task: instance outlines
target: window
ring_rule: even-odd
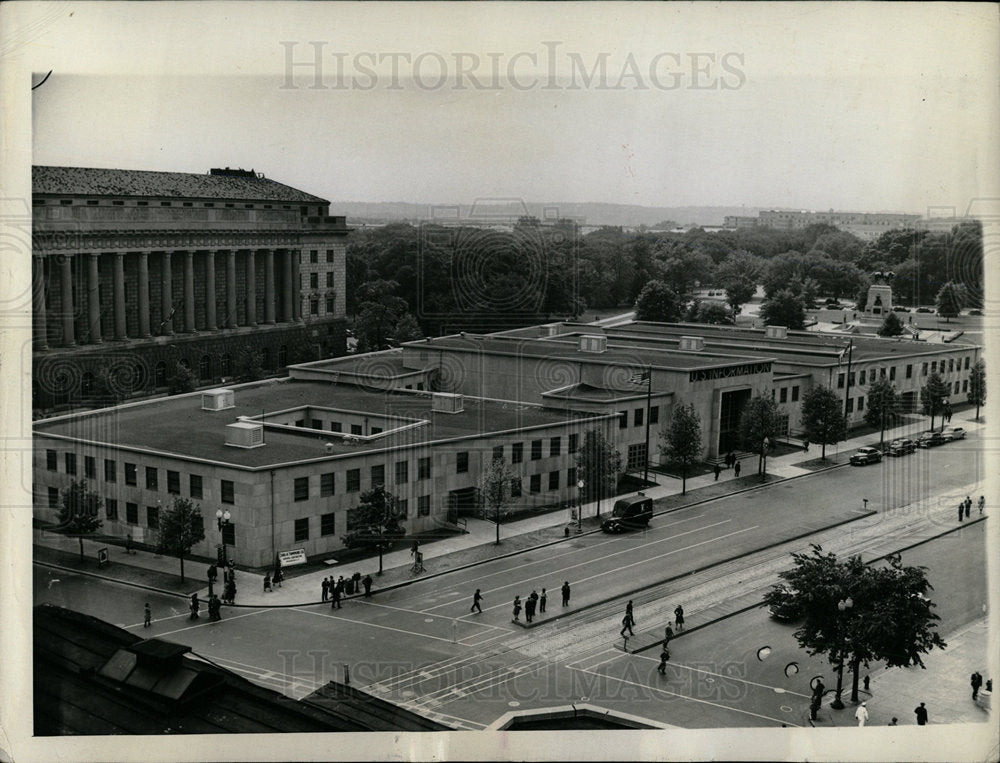
[[[962,392],[967,392],[968,390],[968,379],[962,381]]]
[[[858,401],[858,410],[859,412],[863,410],[864,410],[864,396],[859,396]]]
[[[792,386],[791,398],[792,402],[797,402],[799,399],[799,394],[800,390],[799,386]]]
[[[404,518],[408,516],[408,499],[396,499],[395,506],[397,514],[400,518]]]
[[[955,394],[959,393],[959,389],[960,385],[958,381],[957,380],[954,384],[954,392]]]
[[[422,457],[418,459],[418,480],[430,479],[431,475],[431,457]]]
[[[865,385],[866,381],[866,371],[862,369],[859,373],[859,386]],[[874,372],[873,375],[874,377]]]
[[[75,453],[67,452],[64,455],[65,470],[68,475],[76,475],[77,471],[77,458]]]
[[[912,378],[912,372],[913,368],[912,364],[908,364],[906,367],[905,372],[905,378],[908,379]]]
[[[577,480],[577,467],[570,467],[567,471],[567,487],[575,487]]]
[[[154,467],[145,467],[146,489],[155,491],[158,490],[158,470]]]
[[[189,493],[191,498],[196,498],[200,499],[203,498],[203,484],[201,475],[191,474],[189,477]]]
[[[931,364],[931,373],[936,373],[937,371],[937,361],[932,361]],[[942,372],[943,370],[943,361],[942,363]]]
[[[531,460],[538,460],[542,458],[542,440],[535,440],[531,442]]]
[[[126,503],[126,523],[137,525],[139,524],[138,509],[138,505],[134,503]],[[111,500],[105,502],[109,504],[113,504],[112,510],[117,514],[117,501]]]
[[[504,456],[504,446],[501,445],[493,447],[492,452],[492,461],[503,460]]]
[[[418,516],[429,516],[430,512],[430,495],[426,495],[418,497]]]
[[[294,525],[294,539],[296,542],[309,540],[309,517],[296,519]]]
[[[342,422],[331,422],[330,427],[331,431],[338,432],[343,432]]]
[[[512,443],[511,460],[514,464],[523,462],[523,442]]]
[[[965,370],[969,370],[970,366],[970,357],[966,355],[964,363],[964,368]]]
[[[633,414],[633,426],[642,426],[644,422],[644,408],[635,408]]]
[[[159,506],[147,506],[147,527],[154,529],[159,529]]]
[[[856,372],[849,372],[848,386],[852,387],[856,385]]]
[[[310,298],[310,315],[319,315],[319,302],[318,298]]]
[[[370,472],[372,488],[379,485],[385,485],[385,466],[382,464],[371,466]]]
[[[955,365],[954,358],[949,358],[948,361],[948,372],[952,372],[956,369],[954,367]],[[942,363],[943,365],[943,360]]]
[[[928,363],[923,361],[922,366],[922,375],[927,377],[928,373]]]
[[[60,494],[58,488],[54,487],[48,487],[48,502],[49,508],[60,508]]]
[[[221,480],[221,503],[234,504],[234,483],[229,480]]]
[[[780,396],[779,403],[787,403],[787,398],[788,388],[783,386],[780,390]]]
[[[456,473],[464,473],[468,472],[469,464],[469,455],[467,451],[461,451],[456,453]]]
[[[520,497],[522,494],[522,480],[519,476],[511,479],[511,497],[514,498]]]
[[[845,373],[838,373],[838,382],[837,386],[841,389],[845,386]]]
[[[50,471],[58,471],[58,458],[57,451],[48,449],[46,451],[46,457],[47,469]]]
[[[360,424],[351,424],[350,428],[352,435],[362,435],[362,428]]]
[[[646,465],[646,443],[636,443],[628,446],[627,461],[627,469],[631,470],[644,468]]]
[[[408,461],[400,461],[395,463],[395,484],[405,484],[409,481],[408,468]]]
[[[619,429],[623,429],[627,428],[628,424],[628,418],[627,411],[622,411],[618,413],[619,417]]]
[[[325,473],[321,475],[320,495],[323,497],[333,496],[335,493],[335,474],[331,472],[332,473]]]
[[[96,459],[91,456],[84,456],[84,473],[86,478],[92,479],[96,479]]]
[[[568,453],[576,453],[579,449],[579,436],[576,432],[569,435],[568,446]]]
[[[298,502],[308,500],[309,496],[309,480],[308,476],[294,478],[294,501]]]
[[[137,466],[133,463],[124,462],[125,485],[136,486],[137,484]]]
[[[854,398],[848,398],[846,406],[846,410],[848,414],[852,413],[854,409]]]
[[[326,296],[326,313],[330,314],[335,312],[335,298],[332,296]]]
[[[318,273],[314,272],[309,274],[310,276],[310,289],[318,289]]]
[[[550,456],[559,456],[561,453],[561,437],[553,437],[550,441]]]
[[[896,367],[894,366],[889,368],[889,380],[891,381],[895,381],[896,377]]]
[[[180,494],[180,475],[178,471],[167,470],[167,492],[173,494]]]
[[[322,537],[333,535],[336,533],[335,513],[331,513],[320,515],[321,528],[320,526],[321,536]]]
[[[334,288],[334,272],[326,272],[326,288]]]
[[[559,478],[560,474],[559,471],[553,471],[549,473],[548,486],[548,490],[559,490]]]
[[[117,508],[117,501],[111,500],[105,500],[105,518],[111,520],[117,520],[118,515]],[[135,504],[126,504],[126,511],[128,512],[130,506],[135,507]],[[134,510],[137,517],[137,506]]]
[[[530,484],[529,488],[531,493],[537,493],[541,492],[541,474],[535,474],[530,476]]]
[[[326,262],[328,263],[332,263],[333,261],[334,254],[333,250],[326,250]]]
[[[318,250],[310,250],[310,264],[318,264]]]
[[[659,415],[659,410],[658,406],[651,406],[649,412],[649,421],[650,425],[658,423]]]
[[[105,459],[104,466],[105,464],[105,481],[110,482],[117,482],[116,463],[113,459]]]
[[[346,488],[347,492],[358,492],[360,489],[360,469],[348,469],[346,477]]]

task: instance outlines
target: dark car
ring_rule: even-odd
[[[910,312],[910,309],[906,307],[902,306],[894,306],[892,309],[893,312],[903,312],[907,313]]]
[[[917,442],[918,447],[926,448],[935,447],[946,443],[950,440],[939,432],[933,432],[931,433],[926,433],[919,438]]]
[[[892,441],[889,446],[888,455],[893,456],[901,456],[915,452],[916,444],[913,440],[904,438]]]
[[[915,309],[915,312],[920,313],[924,313],[926,314],[933,313],[933,310],[929,308],[923,307],[919,307]]]
[[[617,533],[632,529],[639,529],[647,526],[652,516],[652,499],[640,492],[636,497],[621,499],[616,502],[610,518],[602,522],[601,529],[606,532]]]
[[[883,454],[878,449],[869,447],[861,447],[855,454],[851,456],[850,461],[851,465],[863,465],[880,462]]]
[[[840,306],[839,300],[833,297],[825,299],[824,305],[828,307],[835,307],[835,308]]]

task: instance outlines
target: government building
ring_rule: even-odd
[[[33,166],[33,408],[43,410],[85,401],[100,375],[118,399],[166,391],[178,364],[190,369],[199,385],[233,379],[248,352],[258,352],[263,374],[276,374],[290,364],[344,353],[346,219],[329,215],[329,201],[263,177],[251,170],[213,169],[204,174],[70,167]]]

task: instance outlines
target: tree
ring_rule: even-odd
[[[773,438],[777,430],[778,418],[777,405],[770,396],[757,396],[748,401],[740,416],[739,431],[741,443],[745,450],[759,454],[758,472],[762,477],[762,481],[766,476],[766,451],[773,446]]]
[[[985,404],[987,391],[985,374],[986,368],[984,361],[980,359],[973,364],[970,370],[967,398],[968,402],[976,405],[976,420],[980,419],[979,418],[980,407]]]
[[[942,316],[946,318],[946,322],[950,322],[950,318],[958,316],[965,302],[965,292],[964,287],[960,284],[956,284],[951,281],[947,281],[937,293],[936,302],[938,315]]]
[[[600,430],[593,429],[585,431],[581,449],[574,455],[578,479],[584,481],[584,490],[587,498],[597,501],[597,515],[600,516],[600,502],[602,498],[613,492],[617,484],[618,476],[623,467],[621,454],[613,444],[609,443]]]
[[[686,480],[687,470],[690,465],[699,461],[701,457],[701,421],[693,404],[679,405],[674,411],[668,427],[662,431],[661,436],[664,451],[669,461],[681,467],[682,474],[682,494],[686,494]]]
[[[675,291],[661,281],[651,280],[643,287],[635,303],[636,319],[642,321],[674,322],[679,320],[681,316],[681,301]]]
[[[926,578],[926,567],[902,567],[898,557],[890,557],[888,565],[868,566],[856,555],[843,562],[832,553],[824,553],[819,545],[812,544],[811,553],[793,553],[794,568],[778,573],[782,581],[764,595],[765,604],[773,604],[791,599],[803,615],[803,622],[794,635],[800,646],[811,655],[826,654],[838,671],[837,699],[832,707],[843,707],[840,698],[844,664],[850,665],[853,675],[851,701],[858,702],[859,667],[874,661],[884,662],[888,667],[924,666],[921,657],[935,647],[942,649],[947,645],[936,631],[935,621],[941,618],[931,611],[935,606],[925,595],[933,588]]]
[[[803,397],[801,409],[802,422],[809,442],[822,445],[821,458],[825,459],[825,446],[834,444],[846,438],[846,424],[841,401],[836,393],[826,387],[817,385],[810,388]]]
[[[725,289],[728,302],[733,311],[734,315],[739,315],[742,309],[742,306],[752,299],[756,291],[756,283],[747,279],[734,279],[726,282]]]
[[[383,551],[391,547],[393,543],[405,534],[405,530],[400,524],[394,495],[386,490],[384,486],[380,484],[361,494],[359,506],[348,511],[348,532],[340,538],[348,548],[362,548],[371,551],[377,550],[379,555],[379,567],[378,574],[382,573]]]
[[[904,330],[904,325],[895,312],[889,312],[886,316],[881,326],[878,330],[878,335],[882,337],[893,337],[901,335]]]
[[[84,561],[83,536],[93,533],[101,527],[103,521],[100,517],[100,512],[103,502],[102,498],[96,493],[89,489],[86,480],[82,479],[72,482],[70,486],[62,491],[59,519],[61,529],[69,535],[77,535],[79,542],[81,563]]]
[[[730,309],[721,303],[710,301],[705,301],[693,304],[690,319],[695,322],[719,325],[729,325],[734,324],[733,315]]]
[[[412,313],[408,312],[401,316],[396,325],[394,336],[396,342],[399,343],[423,339],[425,335],[416,319]]]
[[[517,476],[502,458],[495,458],[492,462],[480,475],[479,482],[480,498],[484,507],[489,510],[495,524],[496,532],[495,544],[500,546],[500,539],[499,530],[502,519],[503,509],[510,504],[512,496],[512,482]]]
[[[950,397],[950,385],[942,380],[938,372],[932,372],[925,385],[921,388],[920,395],[923,414],[931,416],[930,430],[934,430],[934,416],[944,401]],[[942,415],[942,428],[944,422]]]
[[[159,529],[158,538],[159,546],[164,552],[178,557],[180,564],[180,577],[184,581],[184,559],[195,545],[205,539],[204,522],[200,506],[191,500],[175,496],[171,505],[163,511],[159,519]]]
[[[233,370],[236,380],[240,382],[257,381],[263,374],[263,355],[262,351],[247,343],[238,347],[235,353]]]
[[[742,305],[750,301],[756,290],[756,286],[765,268],[764,260],[746,251],[740,250],[731,253],[717,268],[715,280],[726,291],[728,304],[733,308],[734,316],[739,315]]]
[[[760,314],[767,326],[775,325],[784,326],[793,330],[804,330],[805,316],[803,299],[788,289],[781,289],[763,303],[760,310]]]
[[[177,362],[174,367],[174,371],[172,375],[168,380],[168,394],[173,395],[184,394],[194,391],[196,382],[196,377],[193,371],[182,363]]]
[[[394,332],[401,318],[407,311],[407,302],[394,294],[400,285],[395,281],[377,280],[364,283],[358,289],[359,294],[358,315],[355,326],[358,341],[357,352],[362,353],[389,349],[394,338]]]
[[[869,386],[868,397],[864,418],[869,425],[879,429],[880,433],[880,446],[884,445],[884,436],[887,423],[891,421],[898,415],[900,402],[894,386],[884,374]]]

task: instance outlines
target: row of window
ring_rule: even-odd
[[[788,402],[789,394],[789,387],[782,387],[777,390],[772,389],[772,399],[775,399],[777,391],[779,393],[777,402],[784,403]],[[791,402],[796,402],[799,400],[800,390],[800,386],[796,385],[791,387]]]
[[[642,426],[644,422],[645,407],[642,407],[633,409],[632,426],[637,427]],[[651,406],[649,409],[649,425],[657,424],[659,419],[659,406]],[[629,425],[629,418],[628,411],[619,411],[619,429],[626,429]]]
[[[309,259],[310,264],[318,264],[319,260],[319,250],[310,250]],[[328,263],[334,263],[334,250],[328,249],[325,252],[325,261]],[[331,280],[332,273],[329,273],[327,280],[327,286],[332,286],[332,278]]]
[[[926,376],[930,373],[947,373],[970,369],[971,358],[967,356],[963,359],[948,358],[947,360],[922,362],[921,376]],[[873,383],[876,379],[876,368],[849,373],[849,382],[851,386],[864,386],[868,383]],[[842,372],[838,374],[838,388],[844,388],[848,375]],[[913,374],[913,364],[908,364],[905,368],[905,379],[911,379]],[[896,367],[888,367],[888,377],[891,382],[896,380]],[[878,377],[886,377],[887,369],[883,367],[878,369]]]
[[[265,209],[278,208],[284,210],[290,210],[294,208],[290,205],[281,205],[277,207],[272,204],[264,204],[244,203],[241,208],[248,209],[260,208]],[[150,202],[142,200],[131,202],[126,202],[122,200],[113,200],[109,203],[113,206],[125,206],[148,207]],[[58,203],[62,206],[71,206],[82,201],[71,199],[60,199]],[[33,198],[33,206],[45,206],[49,200],[42,198]],[[215,208],[217,204],[213,202],[201,202],[196,205],[205,208]],[[101,201],[97,199],[86,199],[86,206],[99,206]],[[162,207],[170,207],[175,206],[175,202],[169,201],[161,201],[157,204]],[[180,202],[179,206],[186,207],[195,207],[196,202]],[[236,208],[236,203],[223,203],[218,206],[225,208]],[[332,262],[332,250],[327,250],[327,262]],[[298,207],[301,214],[308,214],[308,207]],[[322,212],[322,208],[317,208],[317,215]]]
[[[314,290],[319,288],[319,272],[312,272],[308,274],[309,288]],[[334,272],[327,272],[325,282],[327,288],[334,288]],[[303,274],[303,286],[305,282],[305,274]]]
[[[957,381],[948,387],[952,390],[951,394],[957,394],[968,391],[968,379],[959,382]],[[855,405],[855,398],[848,398],[846,407],[847,413],[853,412]],[[865,397],[860,395],[857,399],[857,410],[860,412],[864,410],[864,405]]]

